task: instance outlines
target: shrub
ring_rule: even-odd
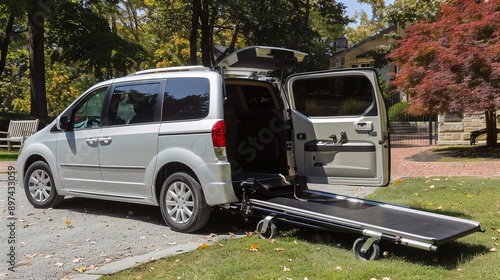
[[[403,121],[407,119],[407,113],[405,112],[409,107],[409,106],[408,102],[400,102],[391,106],[388,111],[388,120],[394,122],[399,121]]]

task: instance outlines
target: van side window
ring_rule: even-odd
[[[85,97],[83,101],[77,105],[74,111],[73,120],[72,119],[73,126],[73,130],[81,130],[89,128],[96,128],[100,127],[101,117],[101,113],[103,106],[105,97],[107,93],[107,87],[104,88],[96,89]]]
[[[166,91],[164,95],[163,108],[163,121],[167,121],[193,119],[198,119],[206,117],[209,111],[209,97],[210,87],[209,80],[205,78],[170,78],[167,82]]]
[[[110,110],[108,114],[109,121],[108,125],[132,124],[152,122],[155,121],[156,106],[158,94],[160,89],[160,83],[142,83],[130,85],[116,86],[113,91],[112,98],[111,96]]]
[[[370,82],[365,76],[355,75],[350,76],[332,77],[322,77],[313,79],[297,80],[292,85],[295,108],[306,116],[314,117],[335,116],[370,115],[377,115],[376,106],[372,106],[374,102],[374,91]]]

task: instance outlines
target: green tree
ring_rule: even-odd
[[[328,68],[328,54],[332,49],[334,40],[340,35],[340,31],[349,20],[343,15],[345,8],[344,4],[333,1],[305,1],[299,0],[287,1],[265,0],[258,1],[224,0],[223,4],[225,10],[233,21],[245,39],[247,45],[266,45],[290,48],[300,50],[312,54],[308,58],[308,69]],[[334,35],[329,32],[339,32]]]
[[[385,0],[360,0],[356,1],[359,3],[370,4],[372,12],[370,18],[365,11],[358,11],[349,19],[353,22],[359,23],[354,27],[347,27],[345,32],[348,39],[351,43],[355,44],[361,41],[366,38],[374,35],[381,30],[388,26],[385,16]]]
[[[500,3],[496,1],[483,1],[451,0],[441,6],[441,12],[435,22],[423,22],[412,25],[406,31],[405,37],[399,42],[399,46],[388,55],[401,69],[393,83],[397,90],[402,91],[411,96],[410,113],[420,114],[452,112],[470,112],[485,111],[488,147],[497,144],[496,122],[496,111],[500,102],[500,28]]]
[[[49,40],[52,45],[59,47],[51,53],[51,59],[58,61],[62,61],[68,64],[73,63],[77,63],[100,79],[108,78],[117,75],[123,75],[127,73],[129,69],[134,68],[137,63],[147,59],[147,53],[140,45],[129,43],[110,30],[108,22],[102,17],[93,12],[91,9],[83,7],[78,4],[69,2],[61,6],[59,13],[49,19],[49,23],[50,31],[48,35]]]
[[[392,23],[398,23],[404,26],[409,23],[410,24],[421,21],[435,21],[440,11],[441,4],[447,0],[395,0],[393,4],[389,5],[386,9],[386,16],[388,21]]]

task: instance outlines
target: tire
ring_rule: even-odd
[[[353,248],[353,252],[356,259],[361,260],[374,260],[379,259],[380,255],[380,248],[378,244],[377,243],[373,243],[366,253],[361,252],[361,250],[364,245],[368,239],[368,237],[364,236],[359,238],[354,242]]]
[[[211,207],[206,203],[201,186],[193,177],[183,172],[179,172],[173,174],[167,178],[162,186],[160,194],[160,206],[163,219],[170,228],[175,231],[187,233],[196,231],[204,227],[208,221],[211,213]]]
[[[25,174],[24,187],[26,195],[30,203],[36,208],[46,208],[55,207],[63,201],[64,197],[58,194],[54,182],[52,173],[47,163],[42,161],[36,161],[29,167]]]
[[[256,227],[256,231],[257,231],[259,238],[264,239],[271,239],[275,238],[277,233],[276,226],[274,223],[275,222],[270,221],[268,222],[268,226],[265,232],[261,232],[264,224],[264,220],[260,220],[262,221],[259,221]]]

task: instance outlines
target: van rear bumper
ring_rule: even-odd
[[[194,170],[200,180],[207,204],[212,206],[222,204],[231,203],[239,201],[235,194],[232,183],[231,176],[231,167],[229,162],[225,161],[218,161],[220,162],[204,164],[199,166]]]

